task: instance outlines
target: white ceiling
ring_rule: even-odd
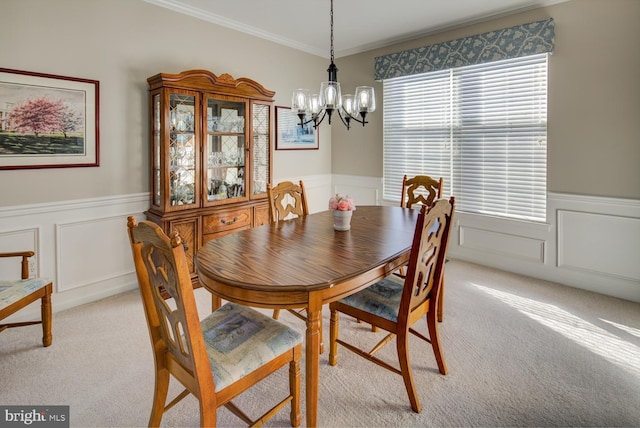
[[[334,53],[336,58],[362,52],[487,19],[562,2],[568,0],[334,0]],[[287,46],[323,57],[329,57],[330,43],[330,0],[144,0],[150,3]]]

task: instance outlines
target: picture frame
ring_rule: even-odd
[[[276,106],[276,150],[315,150],[319,149],[319,129],[314,128],[312,121],[300,128],[300,121],[299,117],[293,113],[290,107]]]
[[[99,166],[99,81],[80,78],[9,69],[0,68],[0,170],[78,167],[88,167]]]

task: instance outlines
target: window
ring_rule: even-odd
[[[547,57],[547,53],[427,73],[387,79],[383,83],[384,134],[383,172],[384,176],[383,199],[399,200],[403,174],[410,176],[424,174],[445,179],[445,195],[454,194],[458,211],[537,221],[546,221],[546,175]]]

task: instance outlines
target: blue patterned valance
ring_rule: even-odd
[[[554,23],[553,18],[473,36],[404,51],[375,58],[375,80],[379,80],[477,64],[547,52],[552,52],[554,45]]]

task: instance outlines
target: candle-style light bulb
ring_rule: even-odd
[[[340,107],[341,103],[341,98],[340,83],[332,81],[327,82],[322,82],[320,92],[320,102],[322,107],[326,109],[336,109]]]
[[[375,102],[374,88],[369,86],[360,86],[356,88],[355,102],[356,100],[356,110],[361,113],[367,113],[375,111],[376,107]]]
[[[302,114],[302,115],[306,114],[307,109],[309,104],[309,91],[306,89],[298,89],[293,93],[292,100],[292,105],[291,107],[294,113],[299,115]]]
[[[358,114],[358,112],[355,108],[355,99],[354,95],[350,94],[346,94],[342,96],[342,110],[349,116],[354,116]]]
[[[322,107],[320,103],[320,98],[318,94],[314,94],[310,96],[309,101],[309,109],[312,116],[317,116],[321,113]]]

